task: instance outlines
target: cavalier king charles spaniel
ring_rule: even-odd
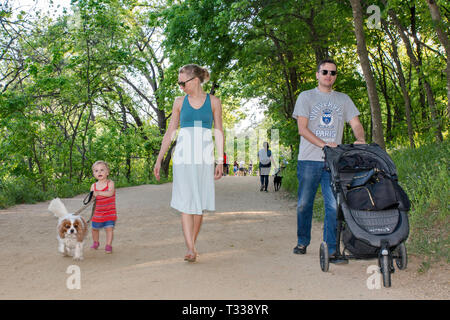
[[[48,210],[58,218],[57,231],[58,247],[58,251],[65,256],[72,256],[74,260],[83,260],[83,249],[84,241],[88,228],[86,221],[80,216],[69,213],[60,199],[56,198],[51,201],[49,205]]]

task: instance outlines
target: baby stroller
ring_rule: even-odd
[[[323,272],[328,271],[330,261],[337,263],[348,263],[348,259],[367,259],[378,258],[380,269],[385,287],[391,287],[391,275],[394,271],[393,262],[394,259],[399,270],[405,269],[407,265],[407,255],[406,248],[404,243],[409,235],[409,226],[407,214],[410,208],[410,203],[407,195],[398,184],[397,172],[394,163],[385,151],[376,143],[360,145],[340,145],[336,148],[324,147],[325,159],[325,165],[331,174],[332,188],[337,201],[337,215],[336,256],[329,258],[327,244],[323,242],[320,248],[320,265]],[[345,248],[341,251],[341,239]]]

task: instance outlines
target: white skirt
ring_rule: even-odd
[[[173,178],[171,207],[183,213],[202,215],[204,210],[211,211],[215,210],[214,170],[214,143],[212,137],[211,129],[207,129],[202,127],[186,127],[179,130],[176,147],[172,158],[173,164]]]

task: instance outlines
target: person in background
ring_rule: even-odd
[[[268,186],[270,170],[271,170],[271,164],[273,163],[276,168],[268,142],[264,142],[263,144],[263,148],[259,150],[258,155],[259,162],[260,182],[261,183],[260,187],[260,191],[263,191],[268,192],[267,188]]]
[[[239,174],[240,176],[244,176],[246,175],[245,170],[246,170],[245,165],[245,164],[244,160],[241,160],[240,163],[239,170]]]
[[[223,172],[224,170],[223,175],[225,175],[223,176],[228,175],[229,166],[227,162],[227,156],[225,152],[224,151],[223,164],[223,168],[224,166]]]

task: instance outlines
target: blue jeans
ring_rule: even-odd
[[[93,221],[91,222],[92,228],[93,229],[98,230],[104,228],[114,228],[115,226],[115,221],[96,222]]]
[[[314,199],[320,183],[324,201],[325,211],[323,239],[327,244],[330,255],[336,251],[336,220],[337,204],[331,186],[331,178],[330,173],[326,171],[324,162],[318,161],[299,161],[297,165],[297,177],[299,182],[298,193],[297,216],[297,230],[298,244],[306,246],[310,245],[311,235],[311,226],[312,220]]]
[[[267,190],[269,180],[269,176],[267,175],[260,175],[260,182],[261,187],[264,187],[264,190]]]

